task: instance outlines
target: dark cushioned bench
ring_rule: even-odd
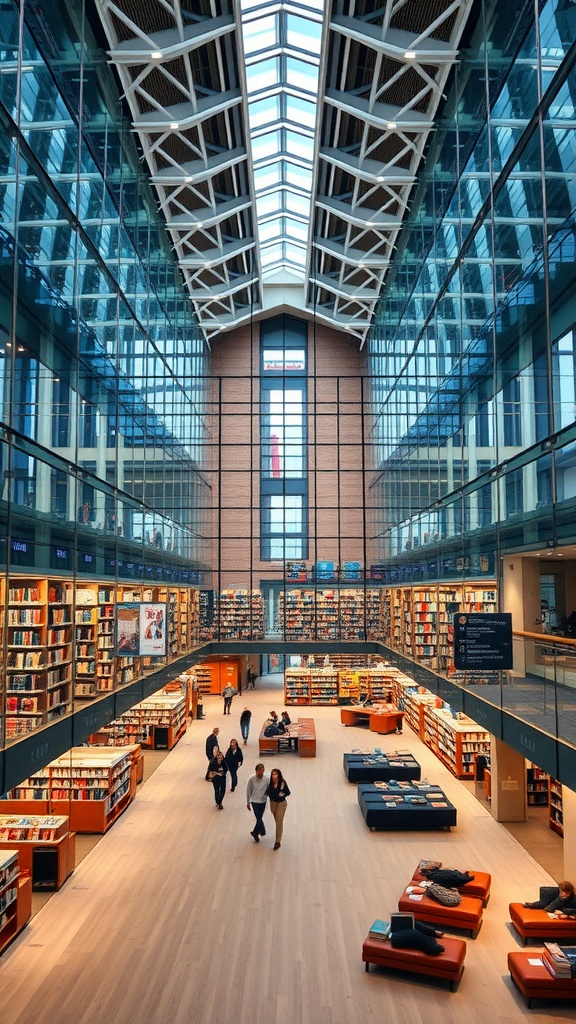
[[[413,913],[416,920],[435,925],[442,929],[460,929],[468,931],[471,937],[475,939],[479,932],[482,923],[483,905],[482,901],[478,898],[463,896],[461,902],[458,906],[445,906],[441,904],[424,894],[421,900],[411,900],[406,892],[399,898],[398,907],[400,911]]]
[[[477,898],[482,900],[485,908],[489,902],[491,887],[491,874],[466,868],[466,871],[470,874],[474,875],[474,881],[467,883],[458,889],[461,895]],[[426,877],[416,867],[410,885],[420,885]]]
[[[528,939],[544,939],[562,943],[576,943],[576,916],[565,919],[551,919],[545,911],[527,908],[523,907],[521,903],[510,903],[509,908],[510,916],[514,927],[523,940],[525,946]]]
[[[419,780],[421,776],[421,767],[412,755],[398,758],[391,752],[387,754],[365,754],[345,753],[343,757],[344,770],[349,781],[354,783],[395,780]]]
[[[435,957],[418,950],[397,948],[392,947],[388,939],[376,939],[368,936],[362,947],[362,958],[368,972],[370,963],[390,969],[445,979],[449,983],[450,991],[456,991],[463,972],[466,952],[466,943],[461,939],[443,936],[441,943],[444,947],[444,952]]]
[[[431,786],[428,792],[438,794],[443,798],[440,802],[445,803],[446,807],[439,807],[427,800],[425,804],[415,804],[408,802],[397,803],[393,806],[387,806],[385,801],[386,791],[378,789],[374,784],[359,784],[358,789],[358,800],[367,826],[373,830],[425,830],[448,829],[456,825],[457,813],[455,807],[449,803],[438,786]],[[405,791],[403,795],[422,797],[422,792],[415,789]]]
[[[512,980],[527,1001],[528,1009],[532,1008],[534,999],[554,999],[574,1001],[576,997],[576,979],[564,979],[554,978],[543,964],[539,965],[530,964],[528,959],[536,959],[534,952],[515,951],[508,954],[508,967]]]

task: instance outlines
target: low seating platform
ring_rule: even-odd
[[[404,713],[392,704],[342,707],[341,709],[341,723],[346,726],[361,725],[367,725],[371,731],[381,734],[385,734],[402,731]]]
[[[368,973],[370,963],[397,971],[404,971],[436,978],[442,978],[448,982],[451,991],[456,991],[463,972],[466,953],[466,943],[461,939],[444,936],[441,941],[445,951],[435,957],[418,950],[392,947],[388,939],[376,939],[368,936],[362,947],[362,958]]]
[[[354,783],[396,780],[421,780],[421,768],[412,754],[400,754],[395,752],[375,753],[345,753],[343,758],[344,770],[349,781]]]
[[[457,889],[462,896],[468,896],[482,900],[484,908],[489,902],[491,887],[491,874],[488,873],[466,868],[466,870],[469,874],[474,875],[474,881],[467,883]],[[417,867],[414,872],[410,885],[421,885],[425,878]]]
[[[442,930],[447,929],[467,930],[472,938],[476,938],[481,928],[483,911],[483,904],[481,900],[475,897],[463,896],[461,902],[458,906],[445,906],[429,897],[425,894],[417,900],[411,899],[408,893],[404,892],[397,905],[400,911],[413,913],[416,920],[435,925]]]
[[[533,952],[523,951],[515,951],[508,954],[508,967],[512,980],[526,1000],[529,1009],[533,1008],[534,1000],[538,999],[547,1000],[565,1000],[574,1002],[576,998],[576,978],[554,978],[543,964],[529,963],[537,958]]]
[[[285,733],[272,736],[265,736],[264,732],[267,722],[263,724],[259,737],[259,755],[270,753],[275,754],[292,751],[297,752],[300,757],[316,757],[316,738],[315,723],[313,718],[299,718],[296,723],[292,723]]]
[[[513,926],[522,939],[525,946],[529,939],[551,940],[560,943],[576,943],[576,916],[564,919],[551,919],[545,910],[525,908],[521,903],[510,903],[509,908],[510,915]]]
[[[457,809],[448,801],[440,787],[416,782],[396,782],[367,783],[358,785],[358,800],[367,826],[372,830],[424,830],[449,829],[457,824]]]

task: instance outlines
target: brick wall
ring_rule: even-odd
[[[364,489],[362,471],[362,410],[364,358],[358,349],[358,342],[341,333],[317,326],[315,334],[310,326],[308,346],[309,372],[308,402],[309,482],[309,563],[319,560],[344,561],[364,561],[363,521]],[[213,565],[220,568],[220,585],[260,586],[261,579],[282,579],[282,563],[261,562],[259,555],[259,418],[258,413],[259,329],[256,323],[251,332],[249,327],[225,334],[213,342],[212,362],[213,394],[209,429],[213,441],[210,475],[214,499],[212,539]]]

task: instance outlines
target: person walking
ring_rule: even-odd
[[[210,763],[215,754],[215,752],[219,745],[218,740],[219,728],[215,727],[207,738],[205,746],[205,751],[208,762]],[[208,773],[209,769],[207,767],[207,772],[205,777],[206,781],[209,781]]]
[[[273,849],[276,850],[280,849],[283,832],[283,823],[287,805],[286,800],[290,794],[290,790],[280,770],[278,769],[272,769],[270,776],[270,781],[266,791],[268,797],[270,802],[270,809],[275,820],[275,841]]]
[[[224,700],[224,704],[223,715],[230,714],[232,700],[236,692],[236,691],[229,683],[224,689],[222,693]]]
[[[208,768],[208,777],[213,784],[215,801],[216,805],[219,810],[223,810],[223,801],[226,789],[226,775],[228,771],[228,766],[225,757],[221,750],[217,748]]]
[[[244,745],[247,745],[248,738],[250,729],[251,719],[252,713],[246,706],[240,716],[240,724],[241,734],[243,738]]]
[[[264,774],[264,764],[258,763],[255,767],[255,773],[248,781],[246,791],[247,809],[253,811],[256,819],[255,827],[250,833],[257,844],[260,840],[260,837],[266,834],[263,817],[266,806],[267,796],[267,790],[270,780],[268,776]]]
[[[235,738],[230,740],[230,744],[225,756],[226,763],[230,774],[231,788],[231,792],[235,791],[238,780],[237,773],[239,768],[243,763],[243,754]]]

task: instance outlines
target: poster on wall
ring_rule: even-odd
[[[165,656],[167,647],[166,628],[167,607],[165,603],[147,602],[136,602],[132,603],[119,603],[117,607],[116,630],[116,653],[120,656]]]

